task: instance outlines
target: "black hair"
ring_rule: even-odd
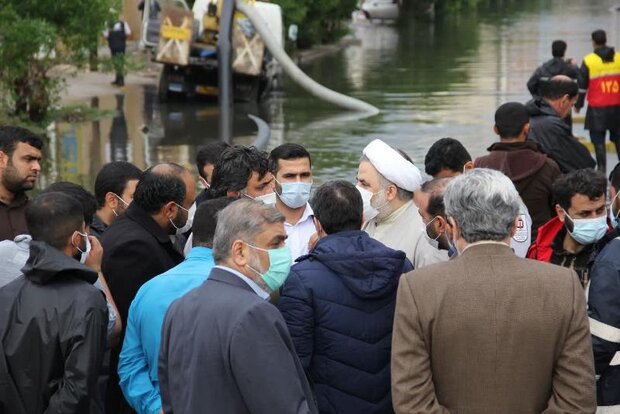
[[[186,169],[175,164],[165,164],[171,167],[170,172],[162,173],[152,171],[156,166],[147,169],[142,175],[134,193],[134,198],[133,202],[147,213],[152,214],[159,212],[164,205],[172,201],[182,206],[186,193],[186,189],[183,180],[179,177]]]
[[[268,173],[268,161],[267,154],[254,147],[247,147],[239,145],[235,145],[227,149],[221,154],[220,158],[215,165],[209,193],[209,198],[215,198],[226,196],[227,192],[240,191],[247,187],[247,184],[253,172],[257,172],[260,180]]]
[[[566,48],[567,50],[567,45],[565,41],[561,40],[556,40],[552,42],[552,56],[561,58],[565,56]]]
[[[217,216],[220,211],[236,200],[235,198],[221,197],[214,199],[209,199],[200,204],[197,208],[194,217],[192,230],[193,234],[193,246],[205,245],[209,247],[213,247],[213,239],[217,223]]]
[[[606,32],[600,29],[593,32],[592,31],[591,37],[592,41],[597,45],[604,45],[607,43],[607,39]]]
[[[472,161],[471,156],[460,141],[449,137],[438,139],[430,148],[425,157],[425,170],[427,174],[434,176],[444,169],[448,169],[454,172],[462,172],[466,163]]]
[[[97,204],[94,196],[80,185],[65,181],[61,181],[52,184],[40,193],[43,194],[53,192],[58,192],[66,194],[76,199],[81,204],[84,217],[84,221],[87,226],[91,225],[95,213],[97,209]]]
[[[602,172],[591,169],[580,169],[561,176],[553,182],[552,191],[556,201],[566,212],[571,206],[571,200],[574,195],[579,194],[586,196],[591,200],[605,196],[607,188],[607,181],[605,176]]]
[[[609,181],[616,191],[620,190],[620,162],[615,165],[609,176]]]
[[[121,197],[127,185],[127,182],[131,180],[139,180],[142,174],[141,170],[131,163],[123,161],[116,161],[105,164],[96,176],[94,187],[95,196],[99,209],[105,205],[105,198],[107,193],[111,192]]]
[[[84,219],[84,213],[81,205],[77,199],[65,193],[54,191],[40,194],[31,201],[26,209],[26,220],[29,231],[34,241],[42,241],[59,250],[65,249],[68,240],[75,231],[82,231]]]
[[[541,91],[543,98],[551,100],[556,100],[561,98],[565,95],[567,95],[571,98],[576,97],[579,91],[578,85],[576,81],[571,79],[555,79],[553,78],[545,82],[541,82]]]
[[[425,193],[429,194],[429,199],[427,209],[427,213],[431,216],[441,216],[445,217],[444,193],[447,186],[452,179],[452,177],[447,177],[445,178],[436,178],[426,182],[422,185],[421,190]]]
[[[311,167],[312,163],[310,153],[302,146],[298,144],[292,143],[286,143],[277,147],[272,150],[269,156],[269,170],[275,175],[279,167],[278,162],[280,160],[290,160],[304,158],[308,159]]]
[[[215,165],[219,159],[221,155],[230,145],[224,142],[220,141],[214,141],[216,142],[211,142],[199,148],[199,149],[196,155],[196,164],[199,175],[205,179],[208,178],[204,176],[204,169],[205,165],[210,164]]]
[[[505,139],[518,137],[524,127],[530,120],[530,116],[528,111],[524,105],[518,102],[509,102],[500,106],[495,113],[495,125],[498,131],[500,138]]]
[[[347,181],[339,180],[325,183],[318,188],[314,194],[310,202],[314,215],[320,223],[326,234],[332,234],[344,231],[357,230],[361,229],[363,217],[363,205],[361,195],[355,186]]]
[[[40,150],[43,148],[43,140],[41,136],[34,133],[27,129],[14,126],[4,126],[0,126],[0,150],[11,157],[16,147],[18,142],[22,142]]]

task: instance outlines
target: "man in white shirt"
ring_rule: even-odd
[[[293,261],[299,257],[308,253],[308,243],[316,230],[313,221],[313,213],[308,201],[313,181],[311,166],[311,157],[308,151],[301,145],[292,143],[287,143],[277,147],[271,151],[269,158],[269,167],[274,177],[273,187],[276,195],[275,206],[285,218],[284,226],[288,236],[286,243],[290,249]]]

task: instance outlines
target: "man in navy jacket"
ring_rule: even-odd
[[[402,273],[413,269],[404,252],[391,249],[362,232],[362,201],[360,193],[352,184],[342,181],[333,181],[325,184],[318,189],[311,203],[315,217],[315,224],[320,240],[309,254],[298,259],[284,285],[279,305],[293,340],[297,354],[312,383],[320,413],[393,413],[390,386],[390,363],[392,326],[398,281]]]

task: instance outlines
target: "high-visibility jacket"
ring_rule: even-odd
[[[589,82],[587,96],[589,106],[594,107],[599,107],[620,106],[620,53],[615,52],[613,61],[605,62],[597,53],[590,53],[584,59],[584,64],[587,66],[589,74]]]

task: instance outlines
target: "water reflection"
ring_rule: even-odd
[[[474,156],[482,155],[496,138],[491,129],[495,108],[508,100],[527,101],[529,97],[525,84],[535,67],[549,58],[551,41],[559,37],[568,42],[568,56],[580,58],[591,51],[590,32],[599,27],[612,32],[609,8],[618,0],[549,0],[543,1],[525,0],[484,10],[427,23],[416,22],[410,14],[397,25],[365,24],[354,28],[359,41],[339,53],[326,57],[302,68],[314,79],[331,88],[367,101],[383,110],[380,115],[362,120],[318,100],[290,82],[285,83],[285,92],[260,105],[237,105],[235,119],[235,143],[251,144],[257,128],[246,114],[254,114],[268,121],[272,129],[271,148],[283,142],[299,142],[312,152],[317,181],[336,178],[353,179],[361,149],[374,138],[379,137],[409,153],[420,167],[428,147],[439,137],[451,136],[461,139]],[[175,161],[192,168],[197,145],[217,138],[218,124],[217,108],[212,103],[203,101],[158,103],[154,87],[129,87],[125,88],[125,96],[111,96],[92,99],[91,106],[117,111],[115,117],[90,124],[57,125],[55,138],[50,145],[45,181],[54,178],[73,180],[90,187],[97,171],[106,161],[127,160],[141,167],[164,161]],[[575,134],[585,136],[582,125],[575,125]]]
[[[129,161],[142,168],[161,162],[173,161],[185,166],[193,171],[196,151],[199,146],[217,138],[219,113],[216,105],[211,102],[173,100],[167,103],[158,103],[154,87],[135,87],[126,87],[125,93],[113,96],[93,98],[90,103],[93,108],[115,111],[113,117],[90,123],[67,124],[63,123],[56,125],[50,147],[47,151],[48,161],[43,184],[58,179],[74,181],[91,189],[95,177],[102,165],[111,161]],[[257,129],[256,125],[247,114],[258,116],[270,123],[272,137],[270,147],[283,142],[283,99],[275,97],[270,102],[237,104],[234,121],[234,143],[249,145],[254,141]]]

